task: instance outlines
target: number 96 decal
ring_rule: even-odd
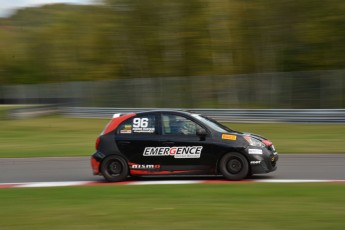
[[[154,124],[150,125],[154,127],[149,127],[149,118],[134,118],[133,121],[133,126],[132,131],[138,133],[153,133],[155,131]]]

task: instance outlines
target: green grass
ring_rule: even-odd
[[[0,157],[32,157],[55,156],[87,156],[94,152],[94,144],[97,137],[109,120],[101,119],[79,119],[56,117],[42,117],[44,118],[39,118],[19,120],[0,120]]]
[[[345,124],[237,124],[227,124],[233,129],[245,132],[257,133],[271,140],[274,144],[278,152],[285,153],[345,153]]]
[[[6,119],[8,114],[8,111],[12,109],[22,108],[31,106],[29,105],[0,105],[0,119]]]
[[[104,127],[108,123],[109,119],[82,119],[66,118],[58,116],[18,120],[0,119],[0,157],[34,157],[57,156],[88,156],[94,152],[94,144],[97,137]],[[273,142],[278,152],[283,153],[345,153],[345,143],[344,139],[345,129],[345,124],[332,125],[316,124],[231,124],[230,126],[236,130],[257,133],[267,137]]]
[[[176,230],[193,229],[218,229],[253,229],[258,230],[265,229],[325,229],[340,230],[345,229],[345,200],[344,196],[345,184],[256,184],[237,183],[237,184],[210,185],[204,184],[192,185],[120,186],[83,187],[0,189],[0,202],[2,207],[0,211],[1,230],[20,229],[81,229],[85,230],[104,229],[172,229]]]

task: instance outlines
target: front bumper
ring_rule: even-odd
[[[250,161],[251,170],[252,174],[259,174],[268,173],[276,170],[277,168],[277,162],[279,158],[279,154],[275,151],[271,151],[267,149],[263,149],[262,154],[252,155],[250,155]]]

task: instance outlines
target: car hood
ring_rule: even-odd
[[[269,140],[268,139],[260,135],[252,133],[243,133],[243,135],[248,135],[257,139],[261,141],[265,140]]]
[[[245,132],[245,133],[237,131],[234,130],[233,132],[229,132],[227,133],[231,135],[246,136],[250,136],[255,138],[261,141],[264,140],[268,140],[268,139],[258,134]]]

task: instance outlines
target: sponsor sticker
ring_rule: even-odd
[[[137,127],[139,128],[133,128],[133,132],[138,133],[154,133],[155,129],[156,128],[143,128]]]
[[[125,130],[120,130],[120,133],[123,134],[128,134],[132,133],[132,131],[130,130],[123,129]]]
[[[172,156],[175,158],[200,158],[203,146],[180,146],[178,147],[147,147],[144,149],[143,156]]]
[[[260,149],[248,149],[248,153],[251,154],[263,154],[262,150]]]
[[[250,161],[250,164],[255,165],[260,164],[262,162],[260,161]]]
[[[132,132],[132,125],[126,125],[120,130],[120,134],[131,134]]]
[[[222,134],[222,139],[229,140],[236,140],[237,138],[237,136],[235,135],[226,134]]]
[[[131,167],[129,168],[134,169],[159,169],[160,167],[160,165],[146,164],[134,164],[129,166]]]

